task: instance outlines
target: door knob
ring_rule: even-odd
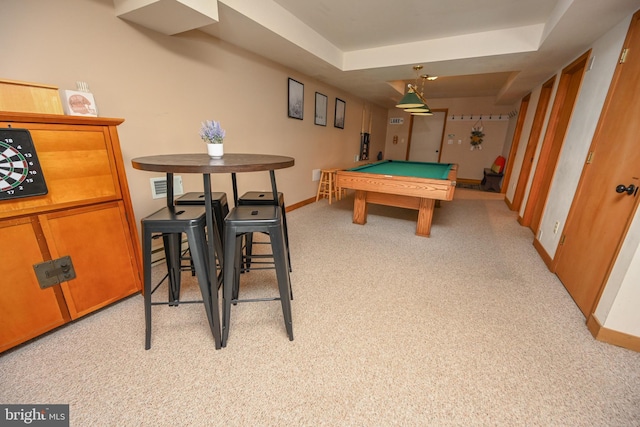
[[[625,193],[625,192],[629,195],[633,195],[636,190],[636,188],[634,184],[630,184],[627,188],[625,185],[621,184],[616,187],[616,192],[619,193]]]

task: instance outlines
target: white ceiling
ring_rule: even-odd
[[[582,54],[597,39],[640,7],[640,0],[301,0],[217,0],[218,11],[217,22],[197,28],[202,31],[382,106],[391,107],[400,99],[408,81],[414,81],[416,75],[412,65],[423,64],[422,74],[439,75],[439,79],[425,84],[425,97],[432,98],[495,96],[497,104],[512,105],[558,70]],[[152,20],[175,19],[175,16],[152,16]]]
[[[359,50],[387,45],[402,44],[417,41],[450,37],[465,33],[474,33],[537,24],[547,20],[558,0],[524,0],[517,1],[489,0],[470,0],[374,1],[318,0],[314,1],[286,0],[273,0],[343,51]]]

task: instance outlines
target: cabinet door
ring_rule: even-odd
[[[70,255],[76,274],[76,278],[61,284],[64,295],[71,317],[75,319],[134,293],[140,290],[140,279],[136,272],[133,248],[128,236],[128,226],[123,202],[113,202],[87,207],[41,215],[39,217],[52,257],[57,258]]]
[[[4,248],[2,252],[3,270],[0,276],[0,352],[26,341],[65,323],[66,310],[59,303],[59,297],[64,307],[64,302],[61,298],[59,286],[45,289],[40,288],[32,266],[43,261],[43,257],[34,228],[38,229],[37,223],[32,224],[30,218],[24,218],[19,220],[9,220],[0,222],[0,240]]]

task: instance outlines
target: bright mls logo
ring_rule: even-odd
[[[10,426],[27,425],[53,427],[69,427],[69,404],[57,404],[55,405],[0,405],[0,426]]]

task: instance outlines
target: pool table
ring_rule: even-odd
[[[386,160],[346,170],[338,171],[336,187],[346,189],[355,189],[355,195],[353,217],[353,223],[365,225],[367,217],[367,203],[371,203],[413,209],[418,210],[416,233],[419,236],[429,237],[435,204],[436,200],[452,200],[456,184],[457,164],[416,162],[410,161]]]

